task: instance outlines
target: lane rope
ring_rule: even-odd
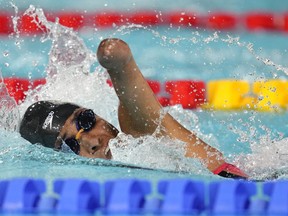
[[[224,12],[213,12],[206,14],[202,14],[195,12],[187,12],[175,11],[163,12],[151,11],[126,12],[113,11],[88,13],[72,12],[55,12],[47,11],[45,14],[49,21],[54,21],[59,18],[59,24],[78,30],[90,28],[104,29],[117,27],[130,24],[140,24],[144,26],[166,26],[178,28],[179,27],[216,30],[223,31],[241,31],[245,30],[251,32],[265,31],[282,32],[288,32],[288,13],[284,12],[279,13],[273,12],[255,11],[244,13]],[[41,33],[42,31],[37,27],[32,18],[27,15],[21,15],[19,21],[18,26],[20,34],[29,36]],[[12,18],[14,14],[4,11],[0,13],[0,35],[6,35],[13,32]]]
[[[200,80],[171,80],[163,82],[155,80],[146,80],[162,106],[167,106],[180,105],[185,109],[196,109],[198,108],[216,110],[233,110],[250,109],[268,112],[276,112],[288,110],[288,81],[286,80],[274,79],[262,81],[256,81],[252,83],[244,80],[233,80],[229,79],[217,80],[213,80],[205,82]],[[3,79],[9,94],[13,97],[18,104],[24,101],[26,97],[27,91],[32,90],[43,85],[47,82],[44,78],[40,79],[31,80],[24,78],[7,77]],[[112,82],[107,79],[107,85],[112,86]]]

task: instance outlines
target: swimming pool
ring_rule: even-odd
[[[151,28],[130,26],[122,28],[80,32],[77,36],[73,33],[63,34],[58,39],[59,43],[69,39],[75,43],[74,51],[86,53],[88,57],[84,63],[79,62],[69,66],[63,64],[55,65],[62,70],[58,72],[57,79],[49,80],[49,85],[28,99],[20,108],[20,114],[35,98],[46,99],[69,100],[94,109],[100,115],[111,121],[114,125],[118,125],[116,116],[117,100],[113,90],[106,83],[107,74],[95,62],[94,53],[101,39],[108,37],[120,37],[129,44],[145,77],[163,82],[170,80],[187,79],[208,81],[229,78],[252,81],[260,79],[286,78],[287,74],[273,66],[265,65],[261,59],[269,59],[277,65],[285,67],[287,58],[286,35],[282,33],[261,32],[255,33],[242,31],[226,32],[216,32],[203,29],[171,28],[163,26]],[[181,143],[172,143],[168,140],[156,140],[152,137],[146,137],[142,139],[131,139],[125,136],[121,137],[129,144],[131,148],[117,149],[115,155],[117,161],[143,167],[154,168],[150,170],[121,168],[118,163],[112,163],[94,159],[80,158],[73,154],[58,152],[35,145],[30,145],[20,137],[18,133],[0,130],[1,154],[0,158],[1,166],[1,179],[20,177],[44,178],[50,183],[58,178],[78,177],[103,182],[107,180],[123,177],[143,178],[155,183],[162,179],[182,178],[186,177],[209,182],[220,178],[213,176],[196,161],[181,157],[182,152]],[[286,179],[288,158],[286,152],[287,138],[287,112],[277,113],[257,112],[253,110],[229,111],[185,110],[180,106],[166,108],[182,123],[188,128],[195,131],[208,143],[220,149],[231,162],[235,162],[255,179],[262,180],[276,177]],[[1,64],[3,77],[13,76],[26,77],[33,79],[45,77],[50,51],[53,44],[49,38],[33,37],[15,37],[8,38],[4,37],[0,44],[2,52]],[[283,3],[273,4],[273,8],[268,0],[267,4],[243,6],[239,1],[227,5],[227,10],[232,10],[236,12],[243,12],[254,9],[282,11]],[[212,4],[199,1],[189,7],[198,9],[202,12],[220,9],[221,2]],[[151,5],[157,10],[169,10],[184,7],[187,1],[177,5],[173,4],[165,6],[154,1]],[[131,9],[148,7],[139,3],[134,4],[126,0],[121,7],[127,6]],[[100,6],[104,8],[115,9],[112,3],[108,1],[107,5],[100,3],[92,7],[100,11]],[[65,10],[77,8],[81,11],[84,4],[72,3],[70,7],[64,6]],[[44,8],[55,9],[55,4],[47,4],[35,3]],[[16,6],[25,10],[28,6],[26,1]],[[10,4],[4,2],[3,8],[10,8]],[[50,60],[56,57],[50,54]],[[253,43],[253,51],[249,45]],[[83,75],[82,70],[88,72]],[[60,34],[59,28],[56,33]]]

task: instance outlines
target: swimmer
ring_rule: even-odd
[[[131,51],[128,45],[123,41],[119,39],[105,39],[99,45],[97,52],[97,57],[100,65],[106,69],[110,76],[114,88],[119,99],[118,116],[119,124],[122,132],[136,137],[153,134],[160,123],[160,129],[156,136],[166,136],[172,139],[179,140],[186,143],[186,157],[197,158],[212,172],[223,177],[248,179],[248,177],[245,173],[235,166],[226,162],[222,154],[216,149],[210,146],[200,139],[192,132],[188,130],[167,113],[160,117],[162,108],[156,97],[143,76],[134,59]],[[47,101],[40,101],[31,105],[26,111],[20,125],[20,135],[32,143],[40,143],[44,146],[60,150],[64,142],[73,151],[79,155],[84,157],[95,158],[112,159],[112,155],[108,144],[110,139],[115,138],[119,132],[115,127],[89,109],[84,108],[74,104],[68,103],[58,103]]]

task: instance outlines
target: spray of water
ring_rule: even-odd
[[[226,43],[231,44],[235,44],[239,46],[240,47],[245,47],[255,58],[256,59],[264,63],[264,65],[271,66],[277,70],[275,71],[281,71],[288,75],[288,68],[285,67],[281,65],[277,64],[271,60],[266,58],[264,58],[260,56],[257,54],[256,53],[254,49],[254,45],[251,43],[249,43],[241,42],[239,37],[232,37],[228,35],[227,38],[222,38],[221,40]]]
[[[16,131],[18,125],[19,119],[19,110],[17,105],[14,99],[11,97],[10,96],[7,90],[3,80],[1,70],[0,72],[0,128],[3,128],[4,130],[11,131]]]
[[[46,69],[47,73],[47,84],[36,90],[31,90],[27,92],[27,97],[24,103],[20,105],[21,116],[28,106],[32,103],[39,100],[55,100],[72,102],[85,107],[91,108],[99,115],[105,118],[119,129],[119,125],[117,115],[118,100],[113,88],[109,87],[106,83],[108,76],[106,72],[98,66],[95,71],[91,71],[91,65],[97,61],[95,53],[88,49],[82,39],[74,32],[70,29],[62,26],[56,21],[56,23],[52,23],[47,20],[42,10],[32,6],[24,13],[31,16],[38,25],[45,28],[45,33],[41,39],[44,43],[48,40],[52,41],[52,46],[49,53],[49,62]],[[110,141],[110,146],[114,161],[152,168],[197,173],[208,173],[197,160],[184,158],[184,150],[185,144],[181,142],[177,142],[164,138],[159,139],[154,136],[146,136],[136,139],[124,134],[120,134],[116,139]],[[127,27],[128,30],[133,27]]]
[[[88,49],[82,39],[74,32],[70,29],[62,26],[57,22],[53,23],[47,21],[44,11],[31,5],[25,13],[34,18],[34,22],[44,31],[41,42],[51,41],[52,45],[49,54],[49,61],[46,68],[47,76],[47,84],[35,90],[29,90],[27,93],[27,99],[19,107],[21,116],[29,105],[34,102],[40,100],[58,100],[76,103],[85,107],[92,108],[95,112],[109,121],[119,129],[117,114],[118,99],[113,89],[108,86],[106,82],[108,75],[101,67],[97,67],[95,71],[91,71],[91,65],[97,62],[95,53]],[[109,143],[115,161],[153,168],[190,172],[198,174],[204,174],[208,171],[196,160],[184,157],[184,143],[170,140],[166,138],[157,138],[154,136],[146,136],[136,139],[124,134],[120,133],[118,137]],[[268,134],[256,142],[251,144],[251,154],[238,156],[234,161],[254,177],[267,178],[268,173],[271,174],[271,167],[275,167],[275,164],[284,169],[288,161],[284,160],[286,154],[285,147],[287,140],[276,141],[269,138],[272,137]],[[219,39],[228,44],[236,44],[240,47],[244,47],[265,64],[273,66],[287,74],[287,69],[275,64],[256,55],[251,44],[242,43],[238,38],[222,38],[216,33],[206,38],[201,38],[201,36],[196,30],[190,38],[170,38],[152,29],[138,25],[130,25],[118,28],[112,37],[119,34],[129,34],[134,30],[143,29],[151,32],[153,36],[160,39],[163,44],[176,44],[183,40],[193,43],[210,43]],[[212,134],[206,135],[201,133],[197,116],[192,112],[183,110],[181,106],[175,106],[166,109],[170,113],[186,127],[195,131],[200,138],[217,147],[219,144]],[[6,98],[1,104],[1,125],[5,125],[7,129],[15,129],[19,118],[18,112],[15,102],[9,97],[5,88],[0,86],[1,97]],[[30,146],[25,148],[40,148],[28,157],[33,160],[58,161],[63,164],[65,160],[77,161],[81,160],[75,160],[76,155],[59,157],[58,153],[45,152],[45,156],[39,153],[45,151],[41,146]],[[245,142],[256,135],[253,126],[251,131],[242,131],[237,127],[230,127],[232,132],[240,135],[239,142]],[[20,40],[19,33],[17,29],[18,13],[15,5],[15,16],[13,20],[16,39]],[[14,110],[12,116],[7,116],[7,110]],[[268,156],[272,158],[267,162],[264,158]],[[6,148],[2,152],[13,151]],[[248,123],[247,127],[252,126]],[[84,161],[93,161],[88,159]],[[21,154],[19,151],[19,158]]]

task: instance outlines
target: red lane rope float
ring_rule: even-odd
[[[288,32],[288,13],[284,15],[284,31]]]
[[[165,107],[165,106],[169,106],[170,104],[170,98],[163,96],[161,96],[162,90],[162,85],[159,81],[151,80],[147,80],[147,82],[150,87],[156,96],[160,104]]]
[[[246,17],[245,22],[246,20],[246,27],[250,30],[254,31],[259,30],[268,30],[272,31],[276,30],[283,29],[284,21],[284,17],[276,17],[278,16],[272,13],[257,12],[253,12],[246,15]]]
[[[239,20],[238,16],[231,13],[225,12],[218,12],[216,13],[211,13],[209,17],[208,15],[208,19],[206,25],[209,29],[210,28],[218,30],[232,30],[236,29],[238,22],[239,24]]]
[[[29,80],[25,79],[17,78],[5,78],[4,81],[5,84],[8,92],[10,96],[14,98],[17,103],[19,103],[25,99],[25,92],[29,90],[29,84],[30,86]]]
[[[128,12],[111,11],[90,13],[68,12],[47,12],[46,14],[48,20],[55,21],[58,16],[60,24],[77,30],[84,28],[110,28],[130,24],[140,24],[146,26],[156,26],[167,25],[171,27],[202,28],[206,28],[216,30],[241,30],[245,29],[249,31],[263,30],[268,31],[288,31],[288,13],[256,12],[250,12],[243,14],[236,14],[229,12],[213,12],[206,15],[193,12],[189,12],[173,11],[160,13],[156,11],[146,11]],[[41,33],[45,28],[40,28],[34,23],[32,18],[27,15],[20,16],[19,27],[20,34],[28,35]],[[6,12],[0,12],[0,34],[8,34],[13,31],[12,20],[11,21],[13,15]]]
[[[8,13],[1,13],[0,11],[0,34],[9,34],[13,32],[13,29],[12,20]]]
[[[33,21],[33,18],[27,15],[25,15],[21,17],[20,20],[19,24],[18,29],[21,33],[27,34],[34,33],[40,33],[41,31],[38,27]]]
[[[117,12],[105,12],[94,15],[95,14],[88,16],[88,20],[92,20],[92,23],[94,27],[103,28],[111,28],[117,26],[124,25],[122,24],[126,21],[125,20],[124,16]]]
[[[193,109],[199,107],[204,104],[206,100],[205,95],[205,83],[201,81],[181,80],[177,81],[167,81],[165,84],[165,89],[171,96],[169,101],[169,105],[172,105],[181,104],[183,108],[188,109]]]
[[[160,21],[158,13],[149,11],[143,11],[133,14],[132,12],[132,14],[127,17],[129,17],[128,19],[130,23],[145,25],[146,25],[150,26],[157,25]]]
[[[39,86],[47,84],[46,83],[46,79],[37,79],[33,80],[31,84],[31,88],[34,89],[38,87]]]
[[[155,94],[159,94],[161,91],[161,83],[158,81],[151,80],[147,80],[147,82],[150,87],[154,93]]]
[[[34,89],[37,87],[46,83],[46,81],[45,79],[27,80],[29,79],[19,78],[4,78],[3,81],[6,86],[8,92],[11,97],[13,97],[18,104],[24,101],[26,97],[26,95],[25,93],[30,89]]]
[[[62,13],[61,13],[56,16],[49,18],[50,21],[55,21],[55,17],[58,17],[59,19],[59,23],[64,26],[71,28],[75,29],[73,30],[78,30],[83,27],[84,27],[84,17],[86,16],[80,13],[72,12],[64,12]]]
[[[34,20],[35,19],[28,15],[24,15],[20,17],[20,20],[18,25],[18,29],[20,33],[20,34],[25,35],[37,34],[41,33],[46,30],[45,26],[41,25],[37,25],[34,21]],[[37,16],[36,18],[36,23],[37,21]]]
[[[98,27],[105,28],[109,28],[117,26],[119,26],[127,24],[139,24],[149,26],[157,25],[159,22],[159,17],[157,13],[156,12],[146,11],[140,11],[142,12],[134,13],[130,13],[123,15],[121,13],[115,12],[104,12],[99,14],[87,16],[87,17],[86,21],[90,23],[92,22],[93,26]]]
[[[173,27],[173,26],[176,27],[180,26],[193,27],[201,26],[201,21],[197,15],[195,13],[191,12],[173,12],[171,13],[166,13],[164,16],[164,23],[168,24]]]

